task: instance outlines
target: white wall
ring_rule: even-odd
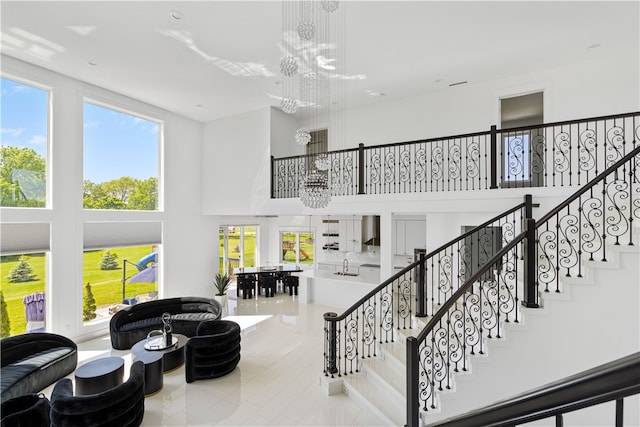
[[[594,61],[571,64],[538,72],[482,82],[470,82],[466,85],[447,88],[439,92],[418,94],[414,97],[390,101],[382,100],[378,103],[367,107],[346,111],[345,139],[341,141],[329,141],[330,150],[356,147],[361,142],[367,146],[437,137],[489,130],[491,124],[500,127],[499,114],[499,98],[535,91],[544,90],[544,122],[552,122],[636,111],[640,110],[640,86],[639,55],[637,51],[634,55],[622,55],[604,63]]]
[[[52,331],[76,339],[108,331],[108,322],[87,326],[82,325],[82,302],[83,280],[82,263],[83,241],[83,222],[90,221],[158,221],[162,224],[161,278],[159,285],[161,296],[190,295],[212,296],[210,281],[217,264],[217,229],[212,226],[212,219],[201,215],[202,173],[201,152],[202,130],[201,124],[146,104],[56,73],[2,56],[2,74],[52,88],[52,130],[49,154],[50,173],[49,180],[51,209],[27,209],[5,208],[0,210],[3,222],[39,221],[51,223],[51,249],[47,277],[48,328]],[[164,185],[164,210],[155,212],[93,211],[82,209],[83,162],[83,100],[85,96],[112,106],[159,120],[164,123],[164,168],[160,178]]]
[[[270,197],[270,132],[271,109],[266,108],[228,117],[205,124],[202,141],[202,198],[202,210],[205,214],[226,215],[245,215],[262,213],[266,202]]]

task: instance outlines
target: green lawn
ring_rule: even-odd
[[[118,268],[114,270],[100,270],[99,263],[103,254],[102,250],[85,252],[83,256],[83,296],[84,294],[84,285],[89,281],[98,308],[109,306],[122,300],[122,260],[127,259],[135,264],[138,260],[153,251],[151,246],[140,246],[138,247],[114,248],[110,251],[117,256]],[[19,261],[18,256],[10,256],[0,257],[0,290],[2,290],[7,307],[11,329],[11,335],[24,333],[26,329],[25,307],[22,301],[24,296],[32,293],[45,291],[45,256],[40,254],[26,256],[26,258],[36,277],[34,281],[19,283],[12,283],[8,281],[7,277]],[[126,297],[141,295],[157,289],[157,283],[142,283],[130,284],[127,280],[126,285]],[[128,278],[137,272],[136,266],[128,264],[126,272]]]

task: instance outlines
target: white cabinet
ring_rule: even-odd
[[[395,235],[394,244],[394,254],[401,255],[413,255],[415,248],[426,248],[426,221],[422,220],[394,220],[394,231]]]
[[[355,218],[353,219],[340,219],[339,224],[339,247],[340,251],[349,252],[362,252],[362,222],[361,218]]]

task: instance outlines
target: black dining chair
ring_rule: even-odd
[[[237,275],[237,287],[238,291],[242,293],[242,298],[245,299],[249,298],[253,298],[253,294],[255,289],[256,281],[255,276],[251,274],[243,275]]]
[[[266,297],[271,297],[275,296],[276,292],[276,279],[275,275],[271,274],[261,274],[258,280],[258,284],[260,292],[264,289]]]

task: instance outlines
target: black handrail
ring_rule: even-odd
[[[614,400],[619,400],[632,395],[640,393],[640,352],[638,352],[591,369],[495,403],[486,407],[469,412],[465,414],[429,424],[428,427],[472,427],[483,426],[488,427],[511,426],[561,415],[573,411]],[[618,413],[616,419],[623,417]]]

